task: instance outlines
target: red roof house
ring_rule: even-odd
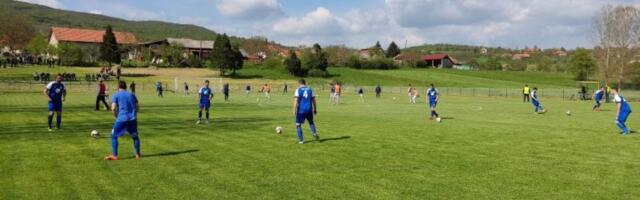
[[[52,27],[49,42],[52,45],[56,45],[62,42],[84,43],[91,44],[97,44],[102,43],[105,32],[104,30],[79,29],[73,28],[68,28]],[[134,34],[127,32],[114,32],[115,37],[118,44],[127,45],[136,45],[138,42]]]

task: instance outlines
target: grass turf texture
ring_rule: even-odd
[[[614,123],[613,104],[605,104],[602,112],[591,112],[591,102],[566,102],[555,99],[542,99],[543,104],[551,110],[545,115],[533,114],[533,107],[514,98],[459,97],[443,96],[438,108],[444,119],[442,123],[427,120],[427,105],[409,105],[405,94],[387,94],[381,99],[368,98],[366,103],[359,103],[355,95],[345,96],[343,105],[329,106],[327,94],[319,93],[319,114],[315,117],[323,143],[296,144],[290,94],[286,96],[275,94],[272,101],[259,100],[257,95],[248,98],[240,93],[232,93],[231,102],[222,102],[219,95],[214,99],[211,125],[195,126],[197,98],[171,94],[162,99],[150,93],[140,94],[141,109],[139,120],[143,159],[134,161],[132,143],[129,137],[120,138],[121,161],[109,162],[101,159],[111,151],[108,134],[114,119],[109,112],[94,112],[94,93],[70,93],[64,107],[63,129],[52,133],[46,131],[46,102],[40,93],[0,93],[0,170],[0,199],[237,199],[467,199],[634,199],[640,194],[635,188],[640,185],[638,135],[634,134],[625,137],[618,135]],[[88,135],[93,128],[102,133],[101,139],[93,139]],[[638,126],[640,120],[632,114],[628,124],[633,128]],[[284,135],[275,134],[275,126],[284,126]],[[310,131],[304,125],[305,137],[311,139]],[[569,117],[563,113],[570,109],[573,115]]]

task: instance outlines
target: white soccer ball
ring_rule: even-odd
[[[442,120],[439,116],[438,118],[436,118],[437,123],[438,122],[442,122]]]
[[[396,97],[393,97],[393,100],[396,100]]]
[[[282,134],[283,128],[279,126],[275,128],[277,134]]]
[[[90,134],[92,136],[90,137],[98,138],[99,136],[99,132],[96,130],[92,130]]]
[[[568,110],[568,112],[567,110],[565,114],[568,116],[571,116],[572,114],[570,110]]]

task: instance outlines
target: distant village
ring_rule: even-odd
[[[127,32],[114,31],[117,42],[123,50],[122,55],[123,60],[136,61],[147,60],[150,66],[167,64],[165,48],[170,46],[179,49],[182,58],[189,59],[209,60],[211,56],[214,44],[214,40],[199,40],[188,38],[174,38],[168,37],[163,39],[151,41],[139,41],[133,33]],[[56,47],[62,44],[71,44],[80,48],[84,53],[82,61],[88,63],[98,63],[99,49],[106,31],[89,29],[57,27],[52,27],[47,37],[47,44]],[[403,65],[420,62],[422,67],[435,68],[447,68],[463,70],[472,70],[478,68],[445,53],[431,53],[423,54],[412,52],[401,52],[394,56],[390,57],[396,65]],[[252,47],[248,50],[241,47],[240,51],[247,62],[259,63],[271,57],[278,57],[282,59],[288,57],[291,51],[299,56],[305,53],[309,47],[304,46],[292,47],[287,47],[271,42],[265,41],[265,45],[256,48]],[[21,49],[13,50],[5,47],[0,50],[9,63],[32,63],[59,62],[59,55],[48,53],[41,55],[31,55]],[[516,61],[530,58],[534,54],[543,53],[549,56],[560,58],[567,57],[570,52],[562,48],[557,48],[544,50],[536,47],[528,47],[521,50],[512,50],[498,55],[503,59]],[[363,60],[368,60],[374,58],[378,55],[384,55],[384,50],[379,46],[357,50],[352,50],[352,54]],[[480,55],[487,55],[491,53],[489,48],[479,46],[477,50]]]

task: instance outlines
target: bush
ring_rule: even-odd
[[[360,58],[358,56],[352,55],[347,59],[346,63],[345,63],[347,67],[351,68],[360,69],[362,68],[362,64]]]
[[[397,69],[398,67],[392,59],[383,57],[377,57],[370,60],[363,60],[362,63],[362,68],[365,69],[378,69],[382,70],[393,69]]]
[[[312,69],[307,72],[308,77],[309,76],[314,77],[324,77],[328,76],[328,72],[317,69]]]

